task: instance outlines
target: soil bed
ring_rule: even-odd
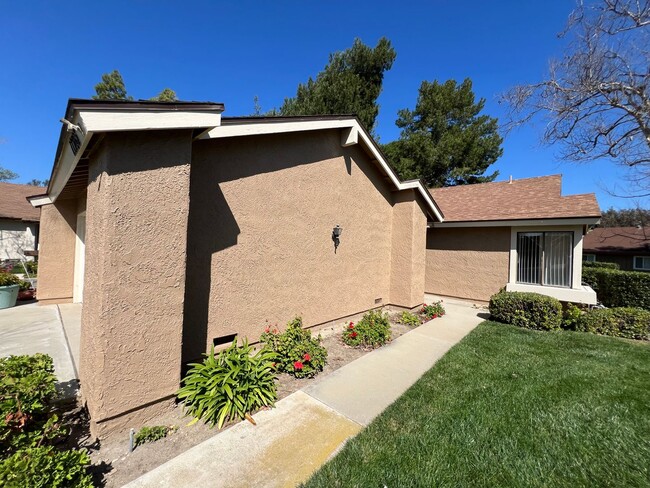
[[[101,441],[100,445],[91,444],[87,436],[78,444],[89,450],[93,465],[92,469],[95,474],[96,485],[108,488],[118,488],[171,459],[194,446],[221,432],[201,422],[188,426],[192,418],[183,416],[182,406],[179,404],[166,414],[147,422],[148,426],[161,425],[176,426],[177,430],[164,439],[137,447],[132,453],[128,453],[129,443],[129,431],[117,433]],[[328,352],[328,363],[320,374],[313,378],[298,379],[286,374],[279,375],[277,384],[278,400],[282,399],[299,390],[319,381],[332,372],[370,352],[370,350],[352,348],[344,344],[340,338],[344,325],[340,324],[313,332],[315,336],[321,334],[323,344]],[[414,328],[397,323],[398,312],[389,312],[391,323],[391,334],[393,340]],[[237,422],[230,422],[223,427],[222,431],[231,427]]]

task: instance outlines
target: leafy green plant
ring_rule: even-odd
[[[603,262],[587,261],[583,261],[583,268],[591,268],[612,269],[616,270],[620,269],[620,268],[619,264],[615,263]]]
[[[183,381],[183,385],[177,393],[178,398],[183,401],[186,414],[193,416],[195,422],[201,419],[213,426],[216,424],[220,429],[226,421],[232,419],[247,419],[253,421],[250,413],[257,409],[274,404],[277,397],[275,381],[275,370],[272,363],[276,360],[276,354],[265,347],[252,356],[252,348],[246,340],[242,346],[238,346],[236,338],[229,347],[216,355],[213,347],[202,363],[193,363]]]
[[[388,316],[389,315],[379,310],[372,310],[368,312],[355,324],[351,322],[346,326],[342,334],[342,339],[345,344],[354,347],[374,348],[379,347],[387,343],[391,337],[391,328]]]
[[[403,311],[400,315],[398,321],[402,324],[414,327],[419,326],[421,323],[420,317],[408,311]]]
[[[166,437],[172,432],[176,430],[176,426],[144,426],[136,433],[134,441],[135,441],[135,446],[139,446],[146,443],[153,442],[157,441]]]
[[[0,272],[0,286],[6,286],[19,285],[21,281],[18,277],[13,274],[4,272]]]
[[[87,467],[90,463],[90,459],[86,451],[76,450],[66,450],[60,451],[51,446],[42,446],[23,449],[0,461],[0,486],[7,488],[93,488],[92,477],[87,473]]]
[[[493,318],[501,322],[531,329],[548,330],[555,330],[560,328],[562,321],[562,308],[560,303],[557,299],[536,293],[518,292],[499,292],[491,297],[489,307],[490,312]]]
[[[285,331],[281,333],[275,328],[267,327],[259,339],[276,355],[276,371],[288,373],[298,378],[313,377],[322,371],[327,361],[327,350],[321,343],[321,337],[313,338],[310,331],[303,329],[301,317],[297,317],[288,323]]]
[[[638,308],[626,307],[628,308],[593,309],[581,316],[576,325],[576,330],[580,331],[631,339],[644,340],[650,340],[650,311],[645,310]]]
[[[424,317],[426,321],[434,319],[442,316],[446,313],[444,308],[442,304],[442,300],[429,304],[424,304],[421,309],[420,312]]]
[[[597,293],[598,300],[608,307],[639,307],[650,311],[650,273],[635,271],[624,271],[612,269],[592,268],[584,268],[582,276],[583,282],[591,286]]]
[[[582,310],[580,307],[568,302],[563,312],[561,328],[569,330],[575,330],[578,322],[583,314]]]

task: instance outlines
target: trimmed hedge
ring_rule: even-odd
[[[608,307],[636,307],[650,310],[650,273],[599,268],[584,268],[583,273],[582,280],[596,291],[599,301]]]
[[[562,308],[559,300],[541,294],[525,292],[504,292],[493,295],[490,300],[489,309],[493,318],[498,321],[522,327],[541,330],[554,330],[559,329],[562,323]]]
[[[627,308],[593,309],[582,315],[578,320],[576,326],[576,330],[598,334],[631,339],[644,340],[650,340],[650,311],[629,307]]]
[[[619,264],[616,263],[602,262],[583,261],[583,268],[591,268],[608,269],[612,269],[619,270],[620,268]]]

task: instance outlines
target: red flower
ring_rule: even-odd
[[[358,335],[357,332],[352,332],[350,335],[351,338],[355,338]]]
[[[434,319],[438,317],[438,315],[437,314],[433,314],[432,318]]]
[[[304,360],[306,361],[310,361],[311,358],[309,354],[307,352],[304,356]]]
[[[302,370],[303,368],[303,363],[299,361],[295,361],[297,362],[294,362],[294,369],[298,370]]]
[[[350,325],[349,324],[348,329],[354,329],[354,326],[351,322]]]
[[[270,328],[268,325],[265,329],[265,333],[269,333],[270,332]]]

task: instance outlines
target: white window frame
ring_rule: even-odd
[[[650,256],[634,256],[633,259],[633,269],[639,271],[650,271]],[[641,267],[637,267],[637,259],[641,259],[644,264],[645,265]]]

